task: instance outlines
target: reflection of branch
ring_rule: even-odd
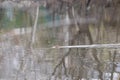
[[[113,55],[112,66],[113,64],[112,68],[111,77],[110,76],[111,80],[113,80],[114,73],[115,69],[115,64],[114,64],[116,57],[117,52],[115,51]]]
[[[62,58],[60,62],[58,63],[54,69],[53,73],[51,74],[54,75],[58,67],[63,63],[64,63],[65,58],[70,54],[71,48]]]
[[[65,58],[69,55],[72,49],[70,48],[69,50],[62,58],[59,62],[54,69],[54,70],[52,74],[53,75],[54,75],[58,67],[63,63],[64,65],[64,62]],[[70,42],[70,44],[73,45],[74,41],[79,35],[79,30],[76,35],[75,34],[73,38]],[[57,47],[53,47],[55,48],[59,48],[59,46]]]
[[[117,51],[114,51],[112,63],[113,67],[112,68],[111,76],[111,80],[113,80],[114,73],[115,71],[115,67],[116,65],[114,63],[116,59],[117,53]],[[116,30],[117,28],[116,33],[116,41],[118,44],[119,36],[119,29],[120,29],[118,25],[117,27]]]
[[[89,5],[91,1],[92,0],[88,0],[86,6],[87,7],[89,7]]]

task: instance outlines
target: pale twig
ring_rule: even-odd
[[[53,46],[52,48],[64,49],[65,48],[120,48],[120,43],[115,43],[117,44],[98,44],[86,45],[77,45],[65,46]]]

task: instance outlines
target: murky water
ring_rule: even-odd
[[[110,0],[100,1],[94,1],[88,0],[88,2],[76,0],[72,2],[72,0],[57,1],[53,0],[49,2],[49,1],[19,1],[0,1],[0,80],[120,80],[120,52],[119,47],[120,37],[119,33],[120,28],[119,27],[120,17],[119,2],[114,2],[113,0],[114,6]]]

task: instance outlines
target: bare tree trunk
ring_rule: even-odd
[[[64,40],[64,45],[67,46],[69,45],[69,25],[68,25],[63,28],[64,30],[64,35],[65,33]],[[70,22],[69,16],[68,12],[66,12],[66,16],[65,19],[66,17],[66,22],[65,23],[69,24]],[[67,58],[66,56],[65,61],[66,66],[68,66],[68,56]],[[70,49],[65,49],[65,53],[67,53],[69,50]]]
[[[36,35],[35,37],[36,33],[35,35],[36,31],[37,25],[39,13],[39,5],[37,5],[36,17],[35,20],[32,33],[31,45],[33,45],[34,41],[35,43],[35,39]]]

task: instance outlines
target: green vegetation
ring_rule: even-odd
[[[31,21],[30,17],[32,17],[25,11],[14,9],[14,13],[13,11],[12,16],[13,14],[12,19],[9,18],[6,13],[6,10],[4,10],[1,12],[0,21],[1,27],[0,25],[1,29],[5,29],[18,28],[28,26],[32,25],[31,24],[30,19]]]

